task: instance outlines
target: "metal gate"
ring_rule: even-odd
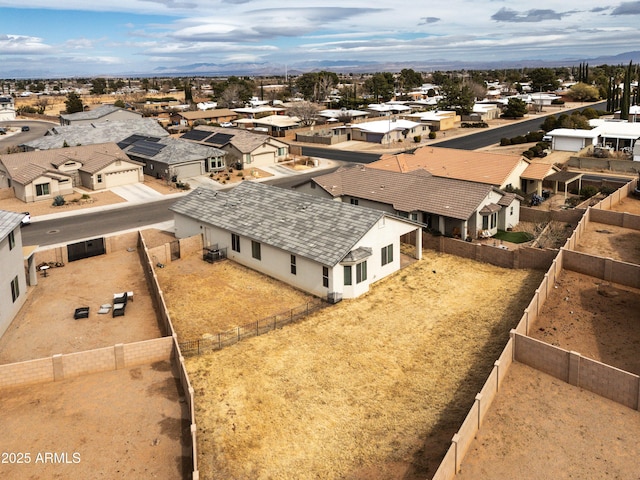
[[[106,253],[104,241],[104,238],[98,238],[94,239],[88,240],[85,241],[67,245],[68,257],[69,262],[104,254]]]
[[[174,261],[180,259],[180,244],[178,240],[170,242],[171,261]]]

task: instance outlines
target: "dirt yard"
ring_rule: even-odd
[[[226,260],[211,264],[203,261],[201,255],[197,254],[169,263],[164,268],[156,270],[167,304],[173,324],[180,341],[200,339],[207,334],[216,334],[247,323],[265,318],[288,310],[314,300],[314,297],[271,278],[267,277],[234,262]]]
[[[64,206],[55,207],[51,204],[53,200],[26,203],[16,198],[13,198],[0,200],[0,209],[16,212],[24,212],[28,211],[33,217],[43,215],[53,214],[120,203],[125,201],[123,198],[110,191],[100,192],[101,193],[88,192],[90,199],[82,200],[82,193],[75,193],[63,196],[67,202]]]
[[[156,478],[169,479],[186,478],[191,465],[188,447],[181,441],[190,437],[185,403],[179,401],[183,395],[179,383],[172,374],[169,362],[158,362],[154,364],[72,378],[61,381],[3,390],[0,394],[0,421],[3,430],[0,439],[0,453],[30,454],[29,464],[0,463],[0,477],[4,479],[103,478],[111,479]],[[56,452],[66,463],[43,463],[46,454]]]
[[[542,272],[509,270],[425,250],[424,259],[375,284],[366,296],[327,308],[298,323],[211,354],[186,359],[196,398],[200,478],[276,478],[425,479],[432,475],[507,340],[509,330],[516,325],[542,277]],[[217,288],[217,281],[209,281],[210,289]]]
[[[160,330],[137,252],[120,251],[114,253],[68,263],[63,267],[50,269],[47,277],[38,276],[38,286],[30,290],[28,299],[0,341],[0,363],[9,363],[108,346],[160,337]],[[112,318],[111,314],[101,315],[97,314],[100,304],[112,303],[114,292],[134,291],[134,301],[127,305],[125,316]],[[90,314],[88,319],[74,320],[73,315],[77,307],[90,306]]]
[[[640,215],[640,199],[632,197],[628,197],[617,204],[612,206],[610,210],[620,212],[624,212],[636,215]]]
[[[475,480],[479,479],[508,480],[516,478],[524,480],[572,479],[640,479],[638,467],[640,428],[640,413],[592,393],[570,385],[522,364],[513,363],[503,385],[469,451],[462,462],[461,473],[456,476],[456,480]]]
[[[633,373],[640,376],[640,357],[637,353],[640,349],[640,290],[618,285],[613,285],[593,277],[565,270],[560,276],[552,293],[546,300],[538,320],[530,331],[530,336],[568,350],[576,351],[585,356]]]
[[[629,263],[640,264],[640,231],[621,227],[613,225],[590,222],[587,226],[574,250],[581,252],[602,257],[606,257]]]

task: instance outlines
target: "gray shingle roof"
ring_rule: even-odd
[[[129,156],[148,159],[171,165],[217,157],[222,157],[226,155],[226,152],[217,148],[187,141],[171,137],[164,137],[157,142],[167,146],[153,156],[147,156],[140,153],[130,153],[130,149],[135,149],[136,142],[124,149]]]
[[[24,214],[20,213],[10,212],[11,211],[0,210],[0,240],[2,240],[8,236],[10,232],[14,230],[19,224],[20,226]]]
[[[223,147],[228,144],[230,144],[242,153],[250,153],[260,147],[264,144],[273,140],[270,136],[258,133],[254,133],[244,129],[207,126],[197,126],[194,130],[211,132],[211,136],[215,133],[220,133],[231,136],[231,138],[223,143],[213,144],[218,147]]]
[[[62,119],[75,121],[82,120],[89,120],[98,119],[103,117],[109,114],[123,109],[114,105],[102,105],[92,110],[79,112],[68,114],[61,115]],[[139,112],[130,112],[132,113],[136,113],[143,117]]]
[[[359,240],[386,214],[383,212],[321,198],[295,191],[244,180],[230,192],[218,192],[201,187],[176,202],[169,210],[202,222],[312,260],[328,266],[334,266],[347,256]]]
[[[44,137],[21,144],[32,150],[46,150],[56,148],[62,148],[65,142],[70,146],[84,145],[104,143],[119,142],[134,134],[156,137],[165,137],[170,134],[160,126],[156,120],[147,118],[137,120],[98,122],[94,124],[86,124],[54,127]]]
[[[433,176],[425,170],[417,170],[406,173],[393,172],[361,166],[341,168],[332,173],[313,178],[313,181],[334,197],[346,195],[390,205],[398,211],[407,213],[421,211],[462,220],[467,220],[476,211],[480,204],[492,190],[502,192],[487,184]]]

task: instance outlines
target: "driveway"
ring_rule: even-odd
[[[136,184],[126,185],[112,188],[109,190],[130,202],[139,202],[157,199],[163,196],[162,194],[151,188],[143,184]]]

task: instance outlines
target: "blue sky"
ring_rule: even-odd
[[[115,75],[153,72],[158,66],[167,68],[200,63],[258,63],[281,67],[320,61],[425,62],[442,59],[453,61],[500,61],[580,59],[640,50],[640,1],[603,3],[589,0],[546,1],[450,0],[442,2],[397,1],[221,0],[59,0],[0,0],[0,77],[12,77],[18,73],[37,76]]]

